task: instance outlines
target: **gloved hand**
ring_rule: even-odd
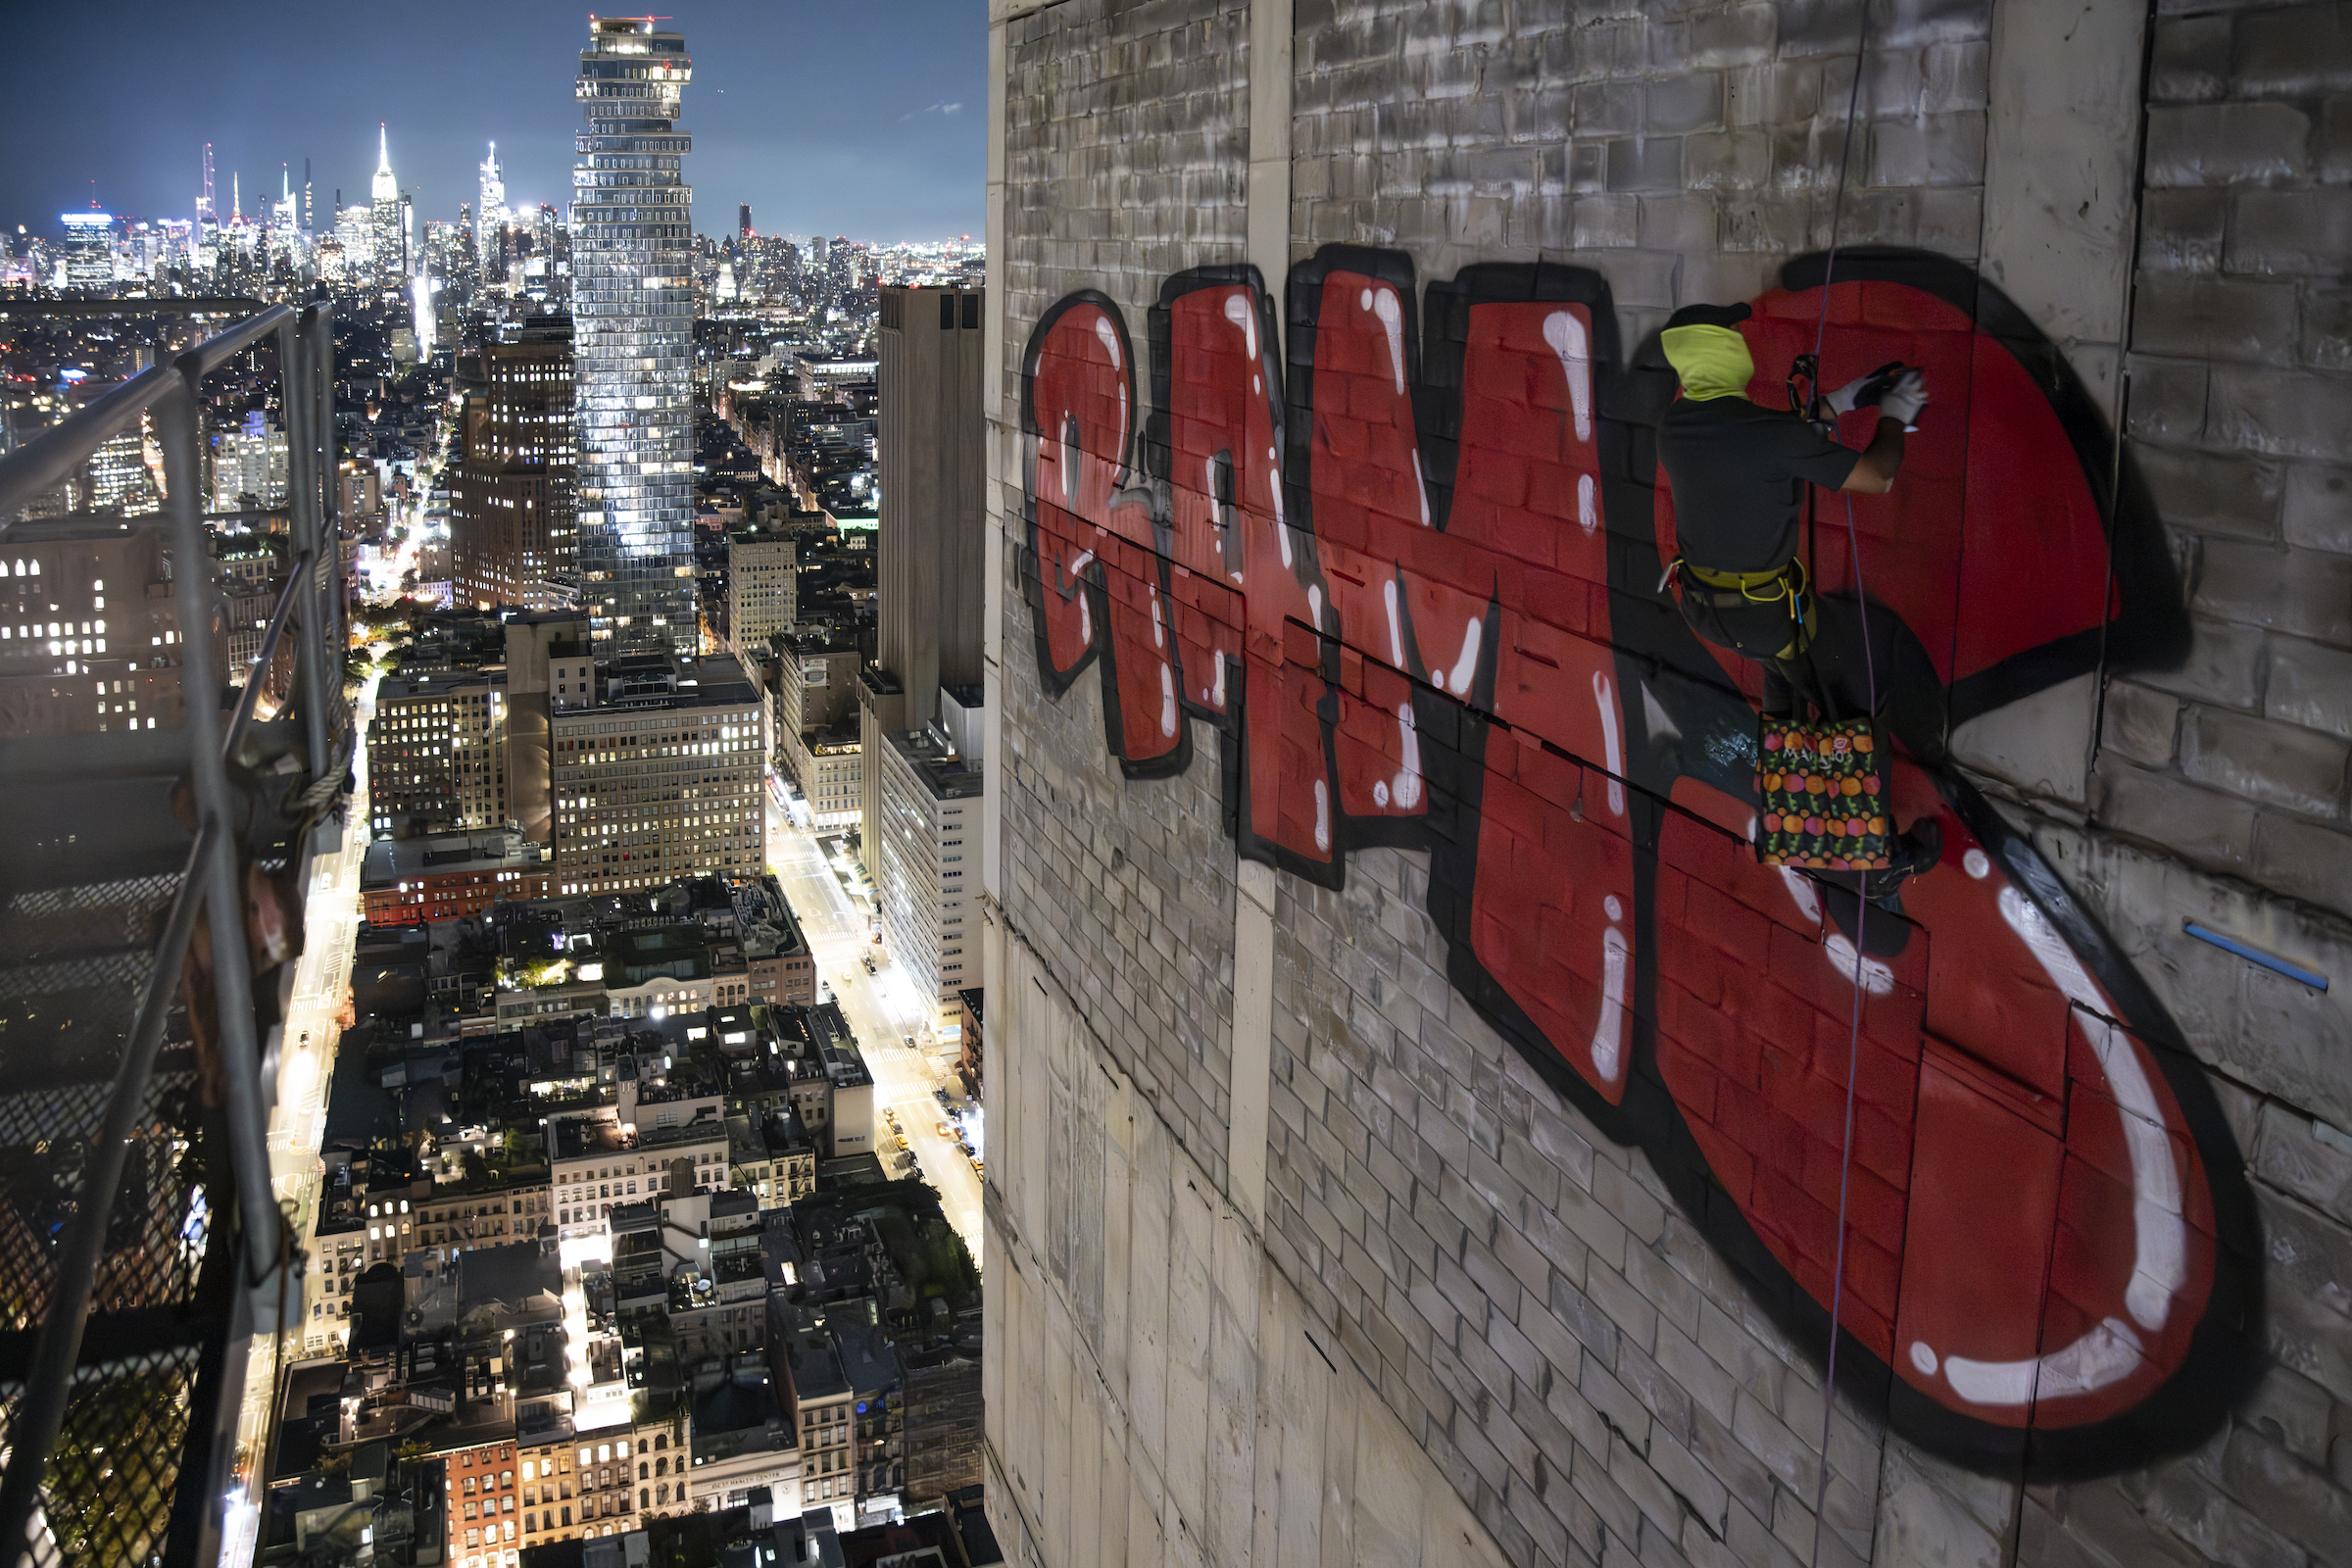
[[[1842,416],[1857,408],[1875,406],[1906,368],[1898,361],[1888,363],[1825,395],[1823,401],[1833,416]]]
[[[1931,400],[1923,372],[1915,368],[1904,368],[1877,401],[1882,416],[1897,419],[1908,429],[1916,428],[1919,416]]]

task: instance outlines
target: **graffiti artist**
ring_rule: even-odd
[[[1806,485],[1871,495],[1890,491],[1903,461],[1905,426],[1914,426],[1930,400],[1922,370],[1886,366],[1825,394],[1820,403],[1832,417],[1875,404],[1880,414],[1871,443],[1860,451],[1838,441],[1834,427],[1749,399],[1755,366],[1739,324],[1750,318],[1750,306],[1690,305],[1674,314],[1660,344],[1682,386],[1659,431],[1659,458],[1674,490],[1681,554],[1667,567],[1685,619],[1701,638],[1758,663],[1764,672],[1766,713],[1801,717],[1808,703],[1827,718],[1869,716],[1883,720],[1912,755],[1931,758],[1941,751],[1941,714],[1932,668],[1893,611],[1851,594],[1816,592],[1806,565],[1803,532]],[[1919,823],[1895,848],[1894,878],[1934,864],[1941,852],[1935,824]]]

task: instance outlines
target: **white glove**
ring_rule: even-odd
[[[1827,394],[1822,401],[1833,416],[1842,416],[1859,407],[1875,406],[1904,368],[1899,361],[1889,362]]]
[[[1923,372],[1915,368],[1905,368],[1879,400],[1880,415],[1900,421],[1907,429],[1916,427],[1919,416],[1931,400]]]
[[[1841,416],[1851,412],[1857,406],[1856,397],[1880,378],[1875,372],[1857,378],[1824,395],[1823,402],[1833,416]]]

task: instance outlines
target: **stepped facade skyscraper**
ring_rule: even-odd
[[[691,642],[694,623],[690,227],[691,190],[681,175],[691,137],[675,127],[691,63],[681,34],[657,30],[652,18],[593,18],[575,87],[586,120],[578,144],[571,234],[578,445],[577,552],[584,607],[604,652],[657,651]]]
[[[489,143],[489,154],[480,166],[479,204],[475,234],[477,263],[485,278],[490,276],[501,256],[501,229],[508,219],[502,167],[496,154],[496,143]]]
[[[407,226],[396,178],[388,160],[388,129],[379,122],[379,163],[371,181],[371,220],[372,261],[378,281],[388,287],[397,287],[407,276]]]

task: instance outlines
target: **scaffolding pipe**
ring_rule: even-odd
[[[220,672],[212,631],[217,596],[199,497],[198,394],[207,360],[217,366],[235,349],[207,355],[208,344],[179,357],[173,366],[183,384],[156,409],[167,467],[167,509],[174,528],[181,647],[181,706],[189,740],[190,770],[200,830],[209,852],[200,872],[207,903],[216,1014],[215,1046],[224,1089],[248,1285],[264,1278],[278,1254],[277,1210],[270,1187],[249,951],[245,938],[245,901],[236,846],[230,828],[230,790],[222,755]]]
[[[302,326],[309,315],[299,318],[290,313],[277,329],[281,399],[286,417],[289,454],[287,500],[295,549],[292,576],[282,605],[304,602],[302,620],[306,630],[323,631],[316,593],[303,599],[299,592],[318,557],[317,522],[316,454],[311,423],[316,412],[301,383],[307,378],[308,359]],[[333,763],[328,729],[330,694],[319,636],[310,635],[299,640],[296,681],[305,728],[307,775],[316,780]]]

